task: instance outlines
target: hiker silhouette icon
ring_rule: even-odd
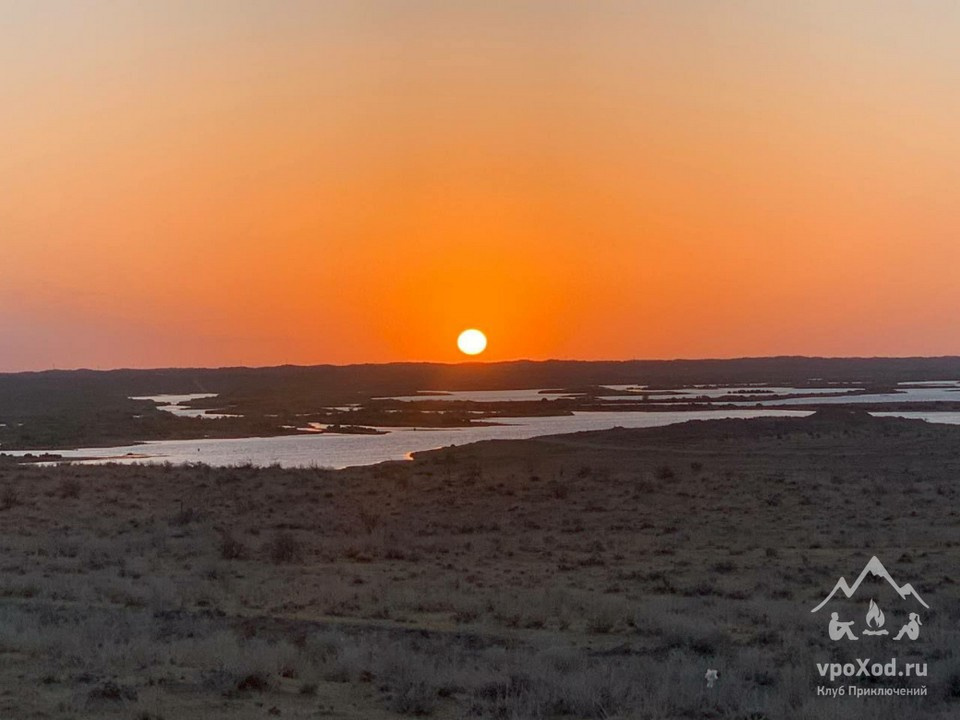
[[[921,623],[918,613],[910,613],[908,622],[902,626],[899,632],[893,639],[896,640],[900,640],[905,633],[910,640],[918,640]]]
[[[852,640],[858,640],[851,628],[855,621],[847,621],[843,622],[838,619],[838,613],[833,611],[829,625],[829,636],[831,640],[836,641],[845,638]]]

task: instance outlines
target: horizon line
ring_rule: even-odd
[[[855,355],[845,356],[784,354],[759,356],[699,357],[603,359],[554,358],[540,359],[520,358],[493,361],[471,360],[452,362],[421,360],[403,360],[382,362],[330,363],[283,363],[272,365],[232,365],[210,366],[199,365],[169,366],[120,366],[105,368],[78,367],[17,370],[0,370],[0,376],[81,373],[145,372],[179,371],[266,370],[289,368],[311,369],[319,368],[383,367],[387,366],[410,365],[455,367],[476,366],[494,366],[526,363],[533,364],[562,363],[597,364],[624,364],[635,363],[662,364],[692,362],[731,362],[757,360],[820,360],[837,361],[960,360],[960,355]]]

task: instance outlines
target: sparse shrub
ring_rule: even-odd
[[[138,696],[137,691],[132,687],[120,685],[111,681],[107,681],[91,690],[88,694],[88,699],[92,701],[98,701],[121,702],[125,700],[132,701],[136,701]]]
[[[20,500],[15,488],[7,487],[0,496],[0,511],[10,510],[20,504]]]
[[[673,469],[668,465],[662,465],[657,468],[655,472],[655,477],[659,480],[669,480],[674,479],[676,475]]]
[[[566,485],[555,480],[551,480],[548,485],[553,496],[557,499],[566,499],[569,494],[569,489]]]
[[[248,691],[262,692],[270,689],[271,684],[270,679],[264,672],[252,672],[240,678],[237,682],[235,688],[236,692],[250,692]]]
[[[754,634],[753,641],[753,645],[764,646],[769,646],[778,644],[780,641],[780,634],[770,629],[765,629]]]
[[[691,470],[696,473],[699,473],[703,468],[703,464],[698,461],[694,461],[690,463]]]
[[[731,561],[727,560],[723,560],[716,563],[711,568],[716,572],[722,574],[726,574],[731,572],[735,570],[737,566]]]
[[[392,545],[387,547],[382,554],[382,558],[389,560],[405,560],[410,559],[408,553],[401,548]]]
[[[360,509],[360,519],[363,526],[367,533],[370,534],[376,529],[380,522],[381,518],[379,514],[370,510],[364,509]]]
[[[611,632],[613,628],[613,621],[609,616],[603,615],[597,615],[589,621],[588,628],[589,632],[600,634],[607,634]]]
[[[389,704],[391,711],[403,715],[415,715],[420,716],[431,715],[436,707],[436,691],[422,681],[406,681],[396,691]]]
[[[475,622],[479,616],[478,610],[471,608],[463,608],[454,612],[454,620],[457,624],[470,623]]]
[[[81,485],[75,478],[67,478],[60,483],[59,490],[60,497],[66,499],[68,498],[75,499],[79,497],[81,489]]]
[[[344,551],[344,556],[353,561],[359,563],[369,563],[373,561],[373,557],[369,554],[363,551],[363,549],[357,546],[349,546]]]
[[[776,675],[768,669],[756,671],[753,676],[753,680],[759,687],[771,687],[776,685]]]
[[[171,518],[170,523],[173,526],[184,526],[199,521],[202,517],[202,513],[194,507],[181,505],[179,511]]]
[[[633,495],[635,499],[641,499],[655,491],[655,485],[651,482],[640,477],[636,477],[633,481]]]
[[[482,471],[479,465],[474,465],[466,471],[462,477],[464,485],[469,486],[475,486],[482,478]]]
[[[716,655],[722,646],[724,639],[721,633],[717,631],[691,639],[687,643],[690,650],[699,655],[706,657]]]
[[[231,532],[227,531],[222,533],[220,543],[220,555],[223,560],[240,560],[246,558],[248,555],[247,547],[233,536]]]
[[[587,630],[592,633],[605,634],[610,633],[614,628],[616,624],[616,615],[610,607],[604,606],[599,609],[587,620]]]
[[[715,586],[709,582],[705,581],[701,581],[692,586],[683,589],[682,594],[688,597],[701,596],[701,597],[717,595],[718,594]]]
[[[302,560],[303,554],[303,547],[302,543],[289,533],[282,532],[277,534],[269,544],[268,550],[271,561],[278,564],[296,562]]]

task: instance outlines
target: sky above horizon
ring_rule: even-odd
[[[462,328],[479,327],[490,339],[482,360],[567,358],[606,359],[785,355],[960,355],[960,214],[957,201],[960,184],[960,2],[909,3],[860,0],[603,2],[275,2],[247,0],[84,1],[0,2],[0,370],[461,360],[455,341]]]

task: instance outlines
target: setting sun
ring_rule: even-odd
[[[467,329],[460,334],[457,341],[458,348],[464,353],[468,355],[477,355],[483,352],[487,345],[487,339],[483,332],[476,329]]]

